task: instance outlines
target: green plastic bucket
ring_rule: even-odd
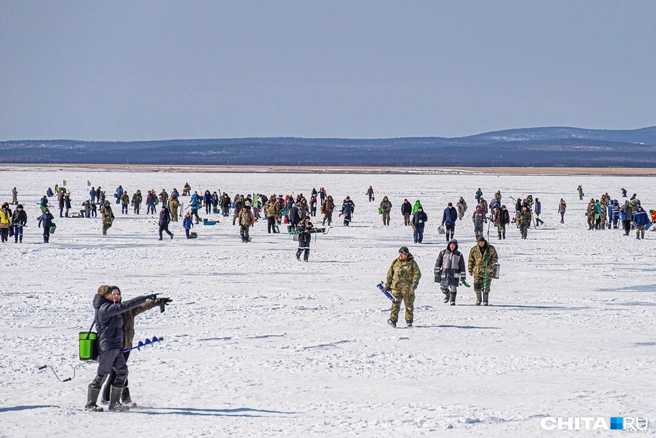
[[[97,333],[93,332],[80,332],[78,336],[79,342],[79,356],[80,360],[96,361],[98,358]]]

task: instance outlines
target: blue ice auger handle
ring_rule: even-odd
[[[377,286],[384,294],[386,297],[394,303],[398,302],[397,301],[389,291],[384,291],[384,286],[382,280]]]

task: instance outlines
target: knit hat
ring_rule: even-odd
[[[477,242],[486,242],[486,238],[485,240],[484,236],[480,236],[477,238]]]
[[[410,253],[409,249],[405,246],[404,246],[399,249],[399,253],[408,256],[410,255]]]
[[[111,293],[113,291],[114,287],[115,286],[107,285],[103,285],[98,288],[97,294],[103,297],[105,297]]]

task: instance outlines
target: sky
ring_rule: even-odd
[[[0,0],[0,140],[43,139],[114,140],[121,141],[196,138],[264,137],[275,136],[367,138],[431,136],[456,137],[503,129],[545,126],[569,126],[604,129],[632,129],[656,125],[656,1],[555,0],[551,1],[286,1],[68,1]]]

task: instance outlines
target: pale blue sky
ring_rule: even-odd
[[[0,0],[0,140],[20,139],[142,140],[151,139],[276,136],[365,138],[415,136],[459,136],[500,129],[558,125],[610,129],[628,129],[656,125],[656,1],[312,1],[64,1]]]

